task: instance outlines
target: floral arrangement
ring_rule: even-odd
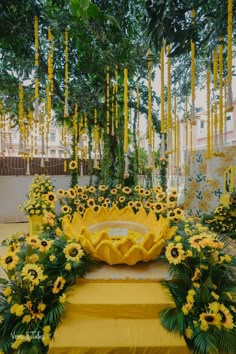
[[[210,215],[205,215],[203,218],[203,223],[209,227],[209,229],[217,232],[221,234],[226,234],[231,238],[236,240],[236,192],[233,192],[229,194],[229,202],[227,205],[221,204],[218,205],[213,211]]]
[[[126,206],[130,206],[137,213],[142,207],[148,212],[150,209],[155,211],[158,219],[161,215],[167,217],[174,222],[178,222],[183,216],[183,210],[177,207],[177,201],[178,195],[176,189],[172,189],[168,194],[159,186],[152,189],[145,189],[144,187],[136,186],[132,188],[127,186],[122,186],[121,184],[117,184],[114,188],[110,189],[107,185],[99,185],[97,188],[93,186],[79,186],[77,185],[67,190],[60,189],[56,191],[56,195],[61,207],[61,215],[70,215],[74,211],[78,211],[82,216],[87,208],[97,211],[102,206],[108,209],[115,205],[116,205],[119,210]]]
[[[176,308],[166,308],[160,313],[162,325],[170,332],[178,332],[183,335],[189,348],[193,353],[200,354],[216,354],[220,353],[231,354],[235,352],[236,324],[236,294],[235,290],[236,278],[235,270],[236,258],[227,253],[226,246],[218,237],[215,233],[209,231],[207,227],[201,225],[195,224],[190,220],[185,220],[177,232],[175,238],[167,243],[165,254],[166,260],[169,262],[170,272],[173,278],[163,283],[169,290],[176,304]]]
[[[45,211],[53,211],[55,208],[56,195],[53,192],[54,187],[51,180],[50,176],[42,175],[36,175],[33,179],[31,184],[30,189],[27,195],[27,199],[24,203],[24,207],[20,206],[18,207],[23,213],[29,217],[36,215],[43,215]]]
[[[6,273],[6,278],[0,280],[1,285],[0,302],[0,353],[8,353],[16,351],[19,353],[34,353],[42,354],[48,352],[49,344],[65,310],[65,304],[68,292],[71,286],[75,281],[77,277],[83,276],[89,263],[86,255],[77,240],[73,239],[68,240],[62,233],[59,238],[54,232],[44,233],[37,235],[29,236],[22,234],[15,235],[2,243],[8,248],[5,256],[1,258],[1,264]]]

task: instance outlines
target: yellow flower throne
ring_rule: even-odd
[[[129,205],[121,210],[114,206],[110,209],[102,207],[96,212],[88,208],[83,216],[76,212],[71,221],[65,217],[63,221],[63,230],[67,237],[75,238],[81,244],[85,251],[93,256],[97,260],[104,261],[110,265],[123,264],[133,265],[140,261],[146,262],[154,260],[159,256],[167,240],[173,237],[176,231],[177,227],[170,227],[170,223],[168,219],[162,217],[157,221],[155,213],[151,211],[147,214],[144,209],[140,209],[136,214]]]

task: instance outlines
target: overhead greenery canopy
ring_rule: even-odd
[[[106,66],[110,67],[111,77],[114,76],[115,65],[117,65],[120,79],[120,88],[122,88],[122,77],[124,67],[128,67],[129,73],[130,87],[135,86],[134,77],[138,80],[147,76],[147,60],[146,55],[148,48],[148,42],[145,34],[143,13],[144,9],[144,1],[140,0],[133,2],[122,0],[111,1],[107,0],[96,1],[62,0],[58,1],[50,0],[11,0],[0,3],[0,30],[1,34],[0,43],[0,59],[1,63],[0,82],[0,98],[4,104],[6,111],[17,114],[18,83],[22,82],[25,89],[25,111],[32,109],[34,98],[34,56],[35,52],[34,43],[34,15],[39,17],[39,67],[38,72],[40,87],[40,99],[45,98],[45,93],[48,67],[47,58],[49,47],[47,36],[47,29],[51,28],[54,39],[54,85],[53,108],[57,114],[58,120],[62,120],[63,116],[65,58],[64,53],[64,37],[65,29],[68,28],[69,36],[69,106],[71,115],[76,102],[80,110],[88,112],[96,107],[100,112],[100,124],[104,115],[104,101],[106,78]],[[143,87],[145,104],[147,90]]]

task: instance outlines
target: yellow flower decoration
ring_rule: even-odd
[[[56,199],[56,194],[52,192],[48,192],[50,193],[47,193],[45,197],[47,201],[51,203],[55,203]]]
[[[21,317],[23,315],[24,311],[24,305],[20,304],[19,304],[15,303],[17,304],[12,305],[10,309],[10,313],[14,314],[19,317]]]
[[[13,252],[8,252],[1,260],[1,264],[4,269],[11,270],[15,268],[19,260],[19,257]]]
[[[220,328],[221,322],[221,318],[220,314],[216,313],[206,313],[208,312],[200,314],[200,320],[201,322],[200,327],[202,331],[207,331],[209,327],[209,325],[214,325],[219,328]]]
[[[85,254],[84,253],[82,249],[80,244],[76,243],[69,243],[64,249],[64,251],[63,251],[67,259],[68,260],[72,260],[70,261],[76,262],[80,261],[81,257]]]
[[[122,188],[123,193],[128,194],[130,194],[132,190],[128,187],[127,186]]]
[[[47,252],[51,247],[53,243],[53,240],[49,240],[43,239],[44,240],[40,240],[39,245],[39,250],[42,252]]]
[[[185,258],[183,247],[181,243],[174,244],[173,242],[170,242],[166,248],[166,257],[171,264],[177,264],[184,260]]]
[[[78,165],[76,161],[75,160],[71,160],[73,161],[70,161],[69,165],[69,169],[72,170],[76,170],[78,167]]]
[[[24,266],[22,270],[22,276],[23,280],[29,281],[34,285],[38,285],[38,284],[48,278],[43,273],[43,271],[38,265],[34,264],[28,264]]]
[[[65,214],[71,212],[71,208],[69,206],[65,205],[61,207],[61,212]]]
[[[39,243],[40,241],[37,235],[32,235],[34,236],[28,236],[26,239],[26,243],[30,245],[33,248],[37,248],[39,247]]]
[[[57,278],[54,284],[54,286],[52,291],[55,295],[56,294],[62,290],[66,282],[66,280],[61,276],[57,277]]]

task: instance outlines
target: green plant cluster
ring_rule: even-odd
[[[179,229],[174,239],[169,241],[166,247],[165,254],[166,259],[169,263],[170,274],[172,275],[172,279],[163,283],[169,290],[177,307],[165,308],[160,315],[163,326],[170,332],[177,332],[184,337],[188,346],[192,353],[199,354],[217,354],[222,353],[227,354],[231,354],[235,353],[236,343],[236,294],[235,290],[236,278],[235,270],[236,262],[236,257],[229,254],[225,245],[215,233],[209,231],[207,227],[186,220]]]
[[[62,234],[58,237],[55,232],[44,232],[38,235],[29,236],[24,234],[17,234],[2,243],[8,248],[5,256],[1,258],[1,264],[7,276],[0,280],[1,287],[0,300],[0,353],[10,353],[14,351],[18,353],[34,353],[42,354],[48,352],[49,345],[55,330],[59,324],[65,311],[65,304],[69,290],[74,283],[76,278],[84,275],[89,263],[86,255],[82,249],[79,243],[72,239],[69,240]]]
[[[228,205],[219,204],[213,211],[210,215],[205,215],[203,218],[203,223],[209,227],[209,229],[217,232],[221,234],[225,234],[226,235],[232,239],[236,240],[236,193],[231,193]]]

